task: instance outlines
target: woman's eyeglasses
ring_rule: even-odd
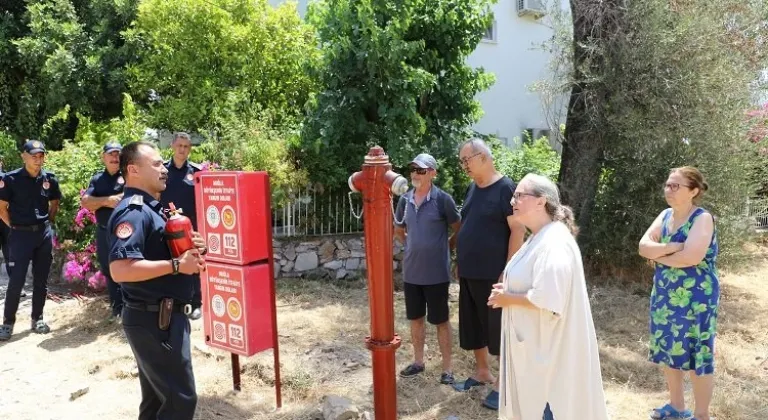
[[[664,185],[664,189],[669,189],[673,192],[677,192],[681,186],[688,188],[690,188],[690,186],[688,185],[676,183],[665,183]]]
[[[425,168],[410,167],[410,173],[414,173],[415,172],[419,175],[424,175],[427,173],[427,169]]]
[[[523,196],[530,196],[535,197],[536,195],[531,193],[517,192],[513,194],[513,199],[516,201],[520,200]]]

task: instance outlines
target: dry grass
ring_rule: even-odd
[[[312,419],[323,396],[335,393],[352,399],[363,410],[372,410],[370,357],[362,342],[370,327],[365,283],[332,283],[290,279],[279,281],[278,312],[283,382],[283,409],[274,411],[272,355],[270,351],[242,360],[242,393],[232,393],[228,354],[208,350],[202,351],[202,323],[193,322],[193,354],[199,401],[196,419]],[[103,298],[80,303],[74,299],[58,304],[49,301],[47,312],[55,330],[48,337],[19,332],[11,342],[0,345],[0,405],[8,419],[135,419],[140,396],[138,382],[133,376],[134,361],[120,329],[103,321],[107,314]],[[721,323],[716,358],[718,366],[713,414],[720,420],[768,419],[768,250],[760,247],[748,269],[724,276]],[[645,420],[649,408],[663,403],[666,397],[662,378],[656,367],[645,361],[647,324],[648,286],[596,287],[592,290],[592,307],[600,341],[602,367],[610,412],[613,420]],[[451,415],[464,419],[495,419],[495,414],[479,406],[486,389],[461,394],[439,384],[440,361],[434,329],[428,329],[427,373],[418,378],[398,381],[398,406],[401,420],[444,419]],[[404,344],[397,354],[398,367],[408,363],[411,355],[401,293],[396,294],[396,329],[404,338]],[[472,358],[455,344],[455,371],[459,380],[472,371]],[[87,385],[89,392],[74,401],[69,401],[70,393]],[[452,285],[452,325],[456,326],[456,285]]]

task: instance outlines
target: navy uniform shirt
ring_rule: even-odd
[[[160,202],[145,192],[134,188],[125,188],[123,200],[117,205],[107,225],[109,236],[109,263],[117,260],[132,259],[159,261],[170,261],[172,257],[165,236],[165,227],[166,221]],[[129,303],[144,303],[155,304],[163,298],[169,297],[181,303],[188,303],[192,300],[193,286],[192,276],[168,274],[154,279],[138,282],[121,283],[124,300]]]
[[[119,194],[123,192],[124,184],[124,180],[119,171],[112,175],[106,170],[93,176],[85,193],[87,195],[94,197],[107,197]],[[98,225],[102,227],[106,227],[108,221],[113,211],[113,208],[104,206],[96,210],[96,217]]]
[[[53,173],[43,170],[35,177],[31,176],[24,167],[3,174],[0,180],[0,199],[9,203],[9,212],[11,224],[25,226],[42,224],[49,220],[49,201],[62,199],[58,181]]]
[[[194,174],[202,169],[198,164],[188,161],[183,164],[181,168],[177,168],[172,159],[164,164],[168,170],[166,185],[166,189],[161,193],[161,201],[164,208],[169,209],[168,204],[172,202],[177,209],[181,208],[183,214],[191,220],[193,228],[197,231],[195,198],[194,183]]]

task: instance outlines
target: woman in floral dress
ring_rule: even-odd
[[[708,187],[700,171],[692,167],[673,168],[664,186],[665,198],[670,207],[661,212],[640,241],[639,254],[655,262],[654,284],[650,305],[650,361],[662,365],[670,396],[669,403],[652,411],[651,419],[683,419],[710,420],[709,409],[713,391],[714,347],[719,299],[719,283],[716,265],[718,246],[713,216],[697,205]],[[683,376],[685,371],[691,371],[695,406],[693,413],[685,407]]]

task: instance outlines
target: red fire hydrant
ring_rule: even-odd
[[[394,333],[393,282],[392,268],[393,264],[393,210],[392,195],[401,195],[408,190],[408,181],[403,177],[391,171],[392,165],[381,147],[373,146],[365,158],[362,171],[354,173],[349,179],[350,189],[355,192],[361,192],[363,200],[364,228],[368,277],[369,302],[371,317],[371,335],[366,338],[366,347],[372,351],[375,419],[380,420],[395,420],[397,415],[395,368],[395,351],[401,344],[401,338]]]

